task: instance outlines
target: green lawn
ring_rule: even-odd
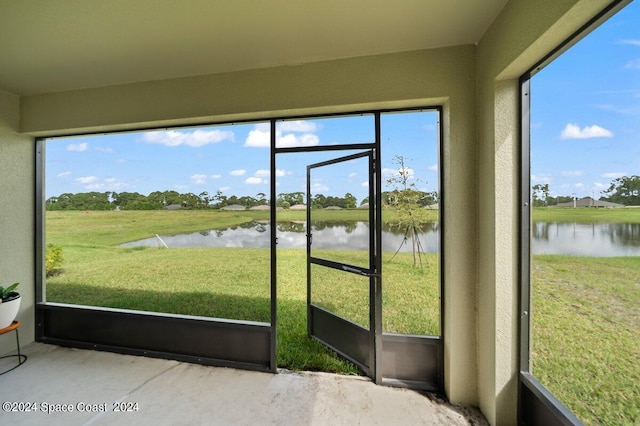
[[[575,222],[578,223],[640,223],[640,208],[560,208],[548,207],[546,208],[534,208],[532,217],[534,221],[539,221],[569,223]]]
[[[121,248],[117,244],[160,234],[190,232],[229,226],[252,220],[268,220],[268,212],[165,211],[139,212],[47,212],[47,241],[64,247],[64,273],[47,279],[47,300],[60,302],[268,322],[270,317],[269,249],[194,248],[185,249]],[[563,256],[534,256],[532,263],[532,367],[534,375],[587,424],[636,424],[640,416],[640,286],[640,257],[594,258]],[[359,374],[354,367],[306,336],[306,254],[304,250],[277,249],[278,319],[278,363],[280,367]],[[412,268],[411,254],[386,253],[383,259],[383,331],[439,335],[439,257],[433,253],[423,256],[424,269]],[[314,266],[314,284],[313,301],[363,325],[367,325],[367,280],[357,275],[337,272]],[[640,222],[640,209],[550,209],[534,209],[534,219],[562,222]],[[365,211],[314,212],[314,217],[329,221],[364,219]],[[331,251],[330,258],[355,263],[364,262],[366,254],[350,251]],[[278,212],[278,220],[304,220],[304,212]],[[393,220],[393,212],[385,211],[385,220]]]
[[[594,258],[544,255],[534,257],[532,264],[532,313],[533,317],[532,343],[532,370],[535,377],[587,424],[617,425],[634,424],[640,420],[640,297],[640,257]]]
[[[47,212],[47,242],[62,246],[64,251],[63,273],[47,279],[47,301],[55,302],[265,322],[270,321],[270,253],[268,249],[230,248],[190,248],[170,249],[148,248],[122,248],[117,244],[160,234],[168,234],[226,227],[253,220],[266,220],[269,214],[264,212],[171,211],[93,212]],[[280,367],[354,373],[356,368],[306,337],[306,251],[298,249],[277,249],[278,324],[278,362]],[[383,260],[384,270],[383,319],[385,332],[440,335],[439,258],[434,254],[423,255],[424,269],[413,268],[411,254],[398,254],[391,260],[393,253],[388,253]],[[333,271],[314,265],[313,302],[368,327],[368,280],[354,274]],[[366,212],[359,210],[340,211],[314,211],[314,218],[329,221],[366,219]],[[361,265],[366,261],[368,253],[341,250],[314,254]],[[278,211],[279,220],[304,220],[305,211]]]

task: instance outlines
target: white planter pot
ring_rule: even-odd
[[[0,303],[0,329],[8,327],[13,321],[16,317],[20,306],[21,297],[17,297],[19,298],[6,302]]]

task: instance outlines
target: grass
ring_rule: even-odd
[[[266,322],[270,322],[270,265],[269,250],[240,248],[188,248],[183,249],[129,248],[118,247],[120,243],[147,237],[156,233],[169,234],[227,227],[253,220],[266,220],[269,214],[263,212],[172,211],[131,212],[47,212],[47,242],[64,247],[64,273],[47,279],[47,301],[65,303]],[[355,374],[356,368],[308,337],[306,327],[306,250],[277,249],[278,319],[278,363],[280,367],[298,370],[318,370]],[[392,261],[384,260],[385,273],[383,318],[385,332],[439,335],[438,255],[424,255],[425,268],[420,270],[411,267],[411,254],[398,254]],[[329,281],[323,278],[330,270],[314,271],[314,302],[331,308],[339,314],[367,326],[368,281],[358,275],[338,272]],[[366,220],[366,213],[361,210],[329,211],[314,211],[314,219],[327,221]],[[360,264],[365,262],[367,252],[338,250],[323,254],[333,259]],[[279,220],[305,220],[305,211],[278,211]]]
[[[547,208],[534,208],[532,217],[534,221],[539,221],[567,223],[640,223],[640,208],[557,208],[549,207]]]
[[[640,275],[640,257],[593,258],[545,255],[534,257],[532,264],[532,343],[532,370],[535,377],[586,424],[601,425],[636,425],[640,417],[640,285],[637,280]]]
[[[189,249],[119,248],[118,243],[147,237],[156,233],[167,234],[230,226],[251,220],[269,218],[264,212],[159,211],[152,212],[51,212],[47,214],[47,240],[64,247],[64,273],[47,280],[47,298],[51,301],[269,322],[269,250],[260,249],[196,248]],[[640,289],[637,278],[640,274],[640,258],[593,258],[545,255],[534,257],[532,263],[532,368],[534,376],[587,424],[637,424],[640,415]],[[308,337],[306,327],[306,254],[304,250],[277,249],[278,315],[278,362],[280,367],[357,374],[357,369]],[[385,253],[383,260],[383,319],[385,331],[413,334],[440,334],[439,321],[438,254],[424,256],[425,269],[413,269],[411,253]],[[313,301],[363,325],[367,326],[366,279],[352,274],[341,274],[322,268],[314,273]],[[534,219],[562,222],[640,222],[640,209],[550,209],[534,209]],[[365,211],[314,211],[314,217],[329,221],[364,219]],[[331,251],[330,258],[358,264],[364,263],[366,254],[352,251]],[[304,212],[278,212],[278,220],[304,220]],[[393,220],[393,212],[385,211],[385,220]]]

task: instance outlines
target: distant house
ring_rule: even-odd
[[[586,207],[609,208],[621,208],[625,207],[624,205],[601,200],[596,200],[591,197],[587,196],[577,200],[564,203],[560,203],[556,205],[550,207],[570,208],[577,207]]]
[[[177,210],[185,208],[181,205],[179,204],[171,204],[164,207],[166,208],[164,209],[169,210]]]
[[[257,211],[266,211],[270,210],[270,206],[268,205],[260,205],[252,207],[248,210]]]
[[[233,204],[233,205],[226,206],[221,208],[220,210],[231,211],[242,211],[246,210],[246,207],[242,205],[237,204]]]
[[[306,205],[304,204],[297,204],[290,207],[290,210],[306,210]]]
[[[342,207],[336,206],[329,206],[324,209],[326,210],[342,210]]]

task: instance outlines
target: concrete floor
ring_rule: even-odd
[[[437,397],[410,390],[377,386],[365,378],[319,373],[282,371],[278,374],[272,374],[197,365],[173,361],[67,348],[37,343],[33,343],[22,348],[28,359],[24,365],[0,377],[0,401],[27,403],[32,412],[7,412],[5,403],[0,411],[0,424],[23,425],[99,425],[122,424],[187,425],[269,425],[385,425],[483,425],[487,422],[477,410],[451,405]],[[113,403],[122,403],[137,411],[113,412]],[[45,413],[42,409],[63,409],[63,404],[68,404],[72,412]],[[0,359],[0,371],[4,371],[16,358]],[[24,410],[28,406],[13,404],[13,408]],[[81,412],[83,405],[97,412]]]

